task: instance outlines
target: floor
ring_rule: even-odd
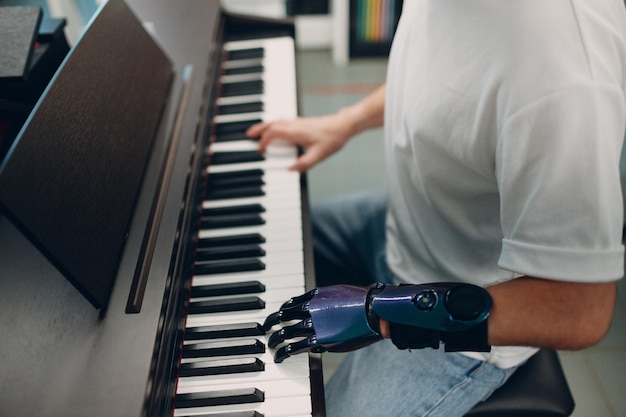
[[[559,352],[569,384],[576,402],[574,417],[615,417],[626,416],[626,284],[622,280],[618,287],[619,293],[613,323],[608,335],[596,346],[582,351],[572,352]],[[338,68],[332,65],[329,51],[305,51],[298,54],[298,67],[300,91],[300,113],[305,116],[321,115],[338,109],[366,95],[385,79],[385,59],[362,59],[351,62],[346,68]],[[310,194],[313,201],[357,190],[385,187],[384,162],[382,158],[383,149],[380,129],[361,135],[349,143],[343,151],[320,164],[308,174]],[[343,356],[339,354],[327,354],[323,355],[325,378],[330,376]]]

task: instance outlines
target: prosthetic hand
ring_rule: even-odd
[[[271,334],[268,345],[272,349],[287,341],[275,354],[275,362],[281,362],[288,357],[302,352],[344,352],[358,349],[381,340],[379,321],[383,319],[389,322],[392,342],[400,349],[429,347],[436,348],[443,342],[447,351],[488,351],[486,320],[492,308],[492,301],[488,292],[480,287],[468,284],[446,283],[395,286],[377,283],[367,287],[336,285],[318,288],[284,303],[279,311],[268,316],[263,326],[266,332],[279,323],[300,320],[296,323],[283,327]],[[291,338],[302,338],[301,340],[290,342]]]

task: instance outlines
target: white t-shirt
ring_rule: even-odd
[[[624,251],[622,244],[623,209],[619,170],[619,160],[626,123],[626,14],[622,0],[406,0],[390,56],[385,113],[385,129],[390,206],[387,224],[389,266],[402,282],[463,281],[485,286],[523,276],[582,282],[612,281],[623,277]],[[522,362],[534,352],[534,348],[494,347],[490,355],[473,354],[505,368]]]

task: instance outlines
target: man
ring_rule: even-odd
[[[493,1],[406,0],[390,56],[386,84],[355,105],[328,116],[261,123],[250,128],[248,135],[259,138],[261,151],[275,138],[287,139],[308,149],[291,169],[303,172],[340,149],[354,134],[384,124],[389,191],[386,195],[352,197],[340,203],[322,205],[313,214],[318,285],[345,283],[363,287],[378,281],[393,285],[447,282],[470,283],[487,289],[494,305],[486,322],[491,352],[446,352],[442,349],[399,350],[386,340],[350,353],[327,386],[328,416],[461,416],[490,394],[539,348],[580,349],[593,345],[607,332],[613,312],[616,283],[623,275],[623,212],[618,164],[626,125],[626,14],[621,0],[555,0]],[[382,319],[376,333],[389,338],[389,320]]]

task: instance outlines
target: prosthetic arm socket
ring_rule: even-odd
[[[473,351],[488,352],[491,348],[488,343],[487,320],[492,308],[492,300],[486,289],[470,284],[448,283],[434,283],[419,285],[402,285],[398,286],[375,284],[370,288],[367,305],[368,321],[374,330],[379,333],[378,324],[379,318],[389,322],[392,342],[400,349],[437,348],[443,343],[446,351]]]

